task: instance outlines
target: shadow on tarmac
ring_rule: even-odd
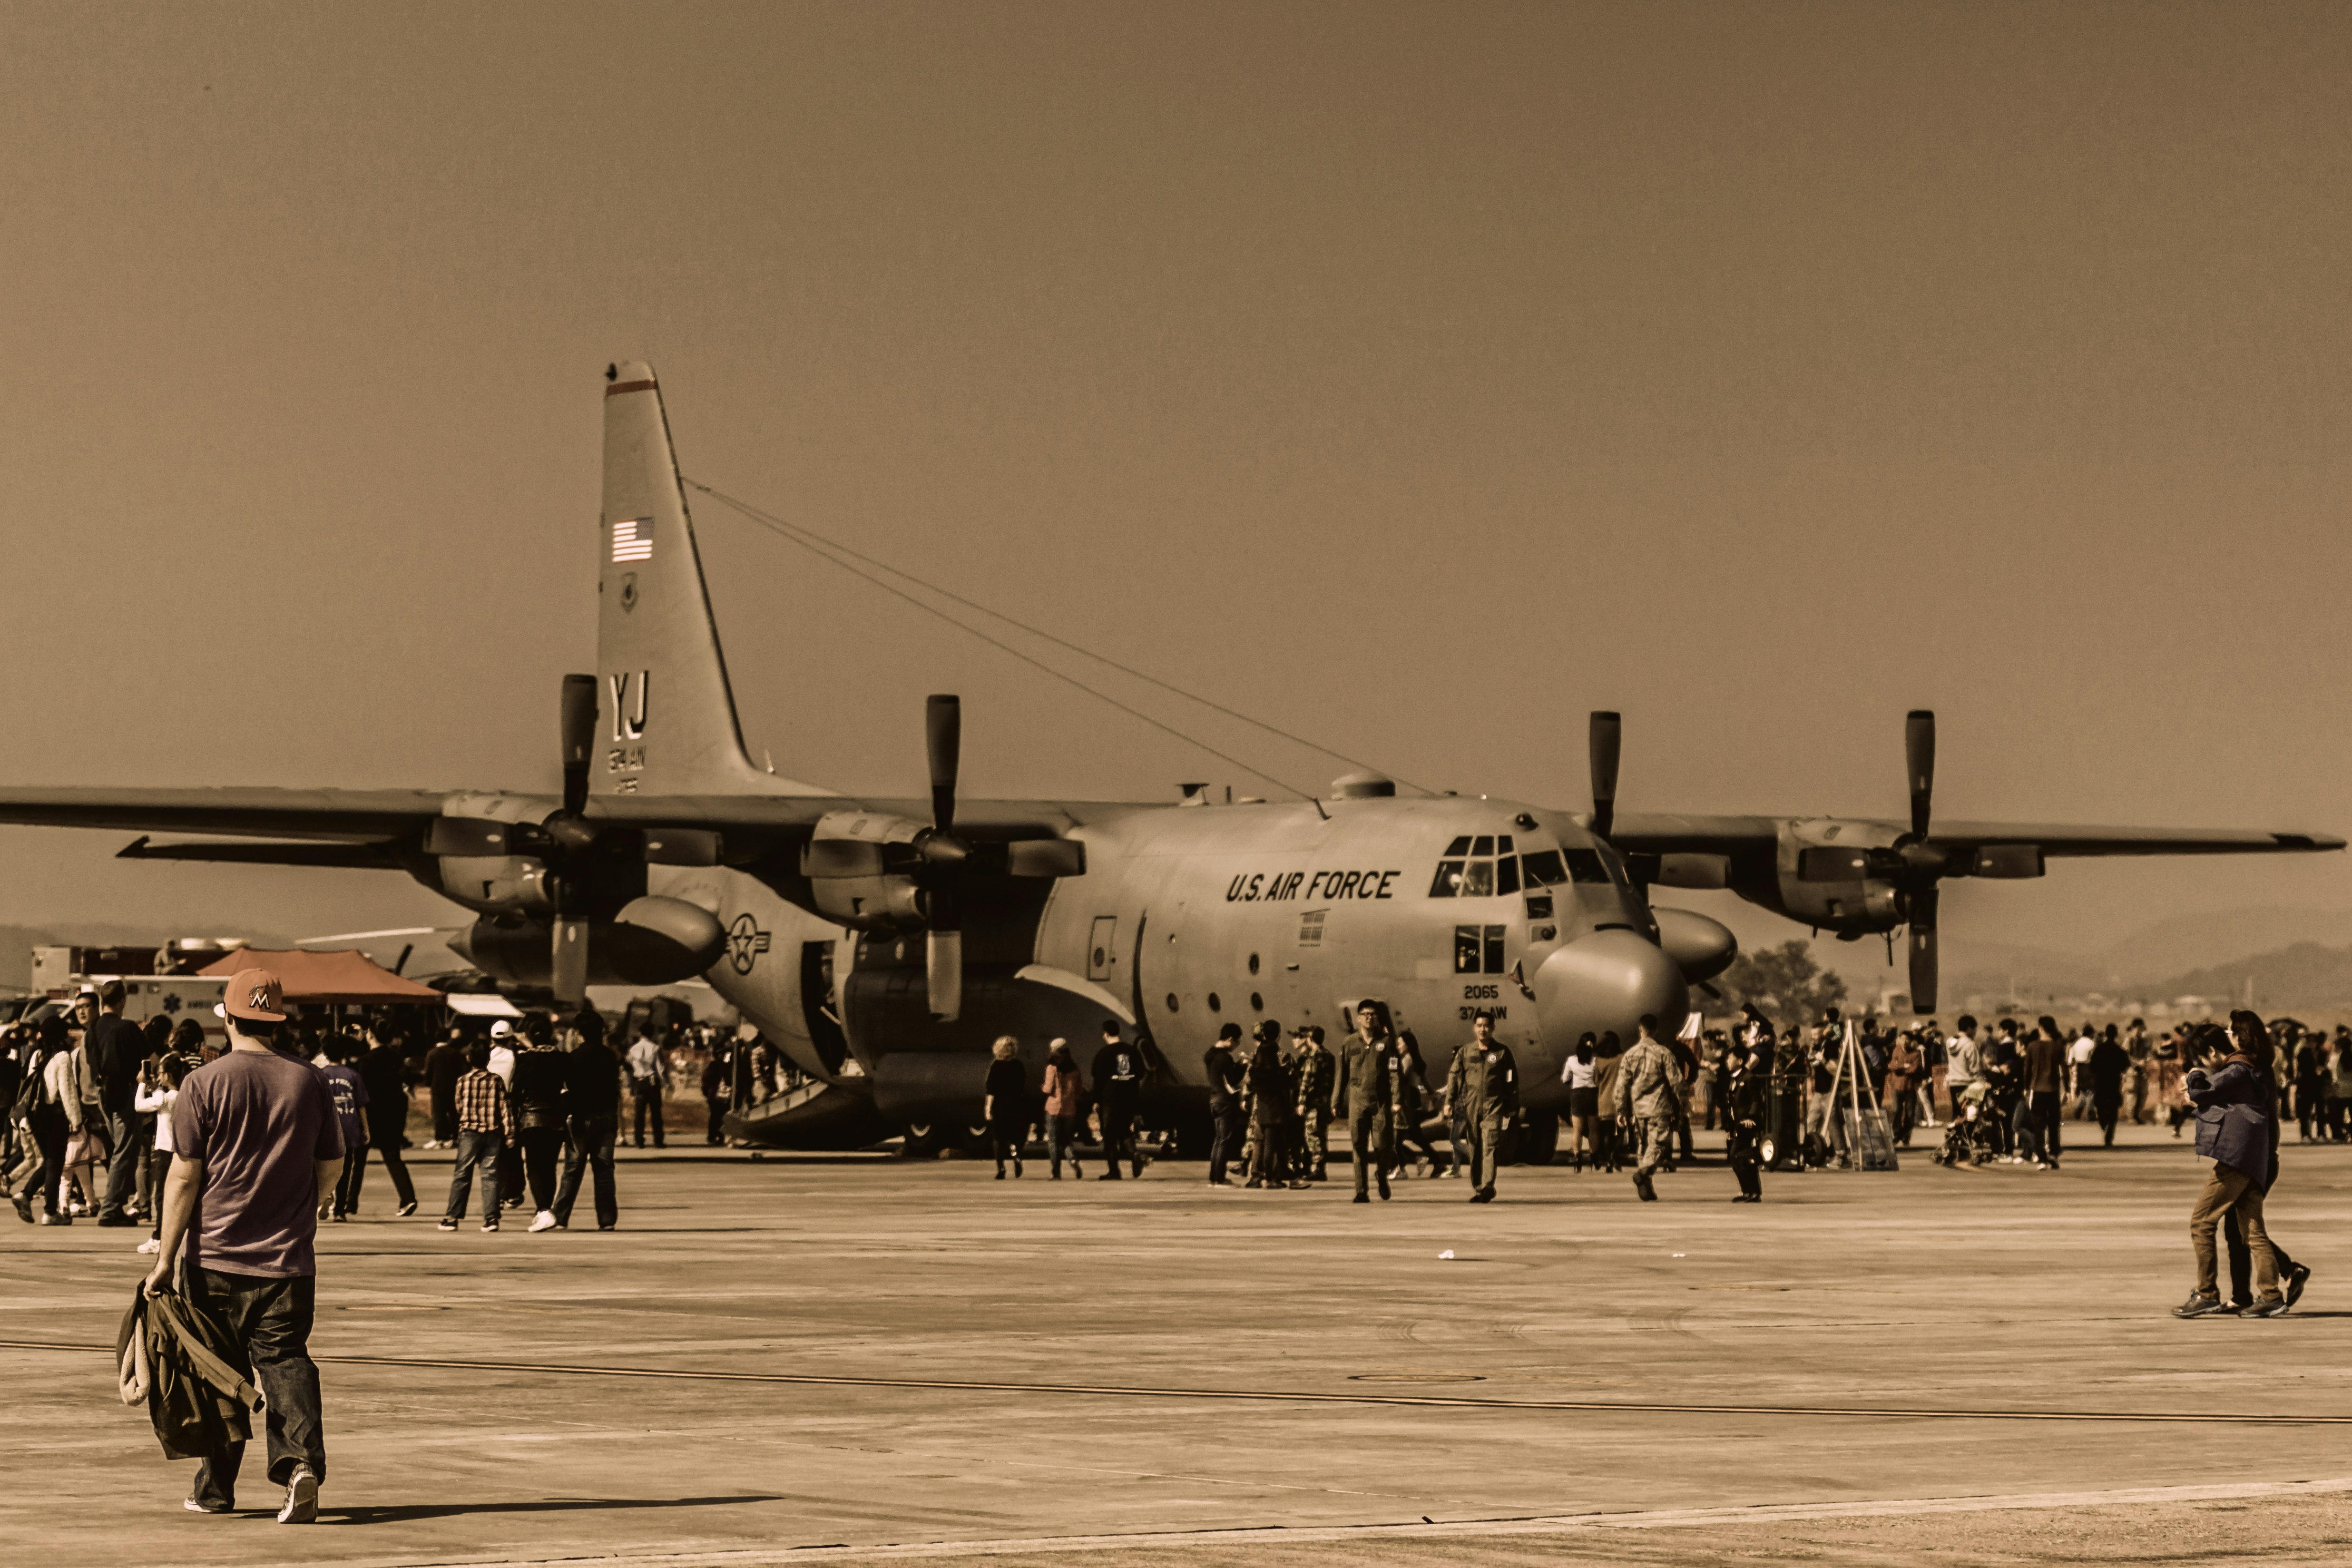
[[[735,1494],[717,1496],[663,1499],[554,1499],[528,1501],[341,1507],[320,1507],[320,1521],[360,1525],[381,1524],[486,1514],[512,1514],[727,1506],[785,1500],[782,1494]]]

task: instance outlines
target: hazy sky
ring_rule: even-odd
[[[2352,12],[2332,5],[0,5],[0,469],[9,488],[8,783],[553,785],[558,678],[592,660],[602,368],[633,355],[657,366],[686,471],[1079,641],[1433,785],[1581,806],[1587,710],[1626,712],[1625,808],[1900,812],[1904,710],[1941,713],[1940,809],[1955,816],[2345,831],[2352,342]],[[750,742],[788,773],[842,787],[917,792],[925,692],[964,694],[967,793],[1160,798],[1188,777],[1265,787],[962,637],[704,501],[696,515]],[[397,878],[115,866],[121,836],[5,830],[0,917],[331,931],[448,910]],[[1952,938],[2096,947],[2160,916],[2260,904],[2352,904],[2352,863],[2065,865],[2039,885],[1958,884],[1944,902]],[[1202,734],[1308,788],[1344,765],[1204,721]]]

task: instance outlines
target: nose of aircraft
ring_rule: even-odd
[[[1533,979],[1545,1055],[1556,1063],[1570,1051],[1580,1033],[1614,1030],[1627,1046],[1634,1040],[1637,1022],[1645,1014],[1656,1016],[1663,1038],[1679,1028],[1689,1008],[1688,988],[1680,967],[1659,946],[1630,930],[1604,930],[1580,937],[1556,951],[1539,966]]]

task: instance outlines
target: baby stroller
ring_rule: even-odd
[[[1934,1163],[1951,1168],[1964,1163],[1976,1167],[1990,1162],[1997,1154],[1997,1138],[1987,1085],[1973,1083],[1959,1091],[1958,1113],[1948,1127],[1942,1145],[1932,1157]]]

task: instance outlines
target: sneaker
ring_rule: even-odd
[[[13,1196],[11,1201],[21,1220],[28,1224],[37,1223],[29,1194],[19,1194]]]
[[[1367,1204],[1370,1201],[1367,1194],[1361,1193],[1357,1193],[1353,1196],[1351,1201],[1356,1204]]]
[[[536,1234],[554,1227],[557,1222],[551,1211],[540,1211],[528,1227],[528,1233]]]
[[[140,1244],[136,1250],[140,1253],[145,1255],[151,1255],[160,1251],[160,1240],[154,1237],[151,1237]]]
[[[456,1218],[445,1217],[437,1223],[436,1228],[443,1232],[454,1232],[459,1227]]]
[[[413,1215],[418,1207],[415,1200],[411,1200],[398,1206],[396,1213],[399,1217],[407,1217]]]
[[[289,1483],[285,1502],[277,1515],[278,1522],[305,1524],[315,1522],[318,1510],[317,1505],[320,1482],[307,1465],[298,1465]]]
[[[210,1514],[223,1514],[234,1511],[234,1501],[215,1505],[199,1500],[196,1497],[191,1496],[184,1500],[184,1509],[189,1511]]]
[[[139,1222],[123,1212],[102,1213],[95,1223],[102,1227],[134,1227]]]
[[[479,1228],[484,1233],[496,1233],[500,1228],[499,1222],[495,1214],[483,1220]]]
[[[615,1227],[615,1223],[600,1223],[597,1227],[600,1232],[606,1232],[613,1231]]]
[[[2274,1318],[2285,1316],[2289,1310],[2289,1304],[2283,1297],[2262,1301],[2248,1310],[2243,1315],[2257,1318]]]
[[[2291,1270],[2284,1287],[2284,1301],[2286,1307],[2293,1308],[2299,1300],[2311,1276],[2310,1268],[2297,1263]]]
[[[2210,1315],[2232,1315],[2238,1310],[2222,1302],[2219,1297],[2192,1293],[2182,1304],[2172,1310],[2175,1318],[2189,1319]]]
[[[45,1226],[69,1226],[72,1222],[72,1216],[68,1214],[54,1212],[42,1214],[39,1223]]]

